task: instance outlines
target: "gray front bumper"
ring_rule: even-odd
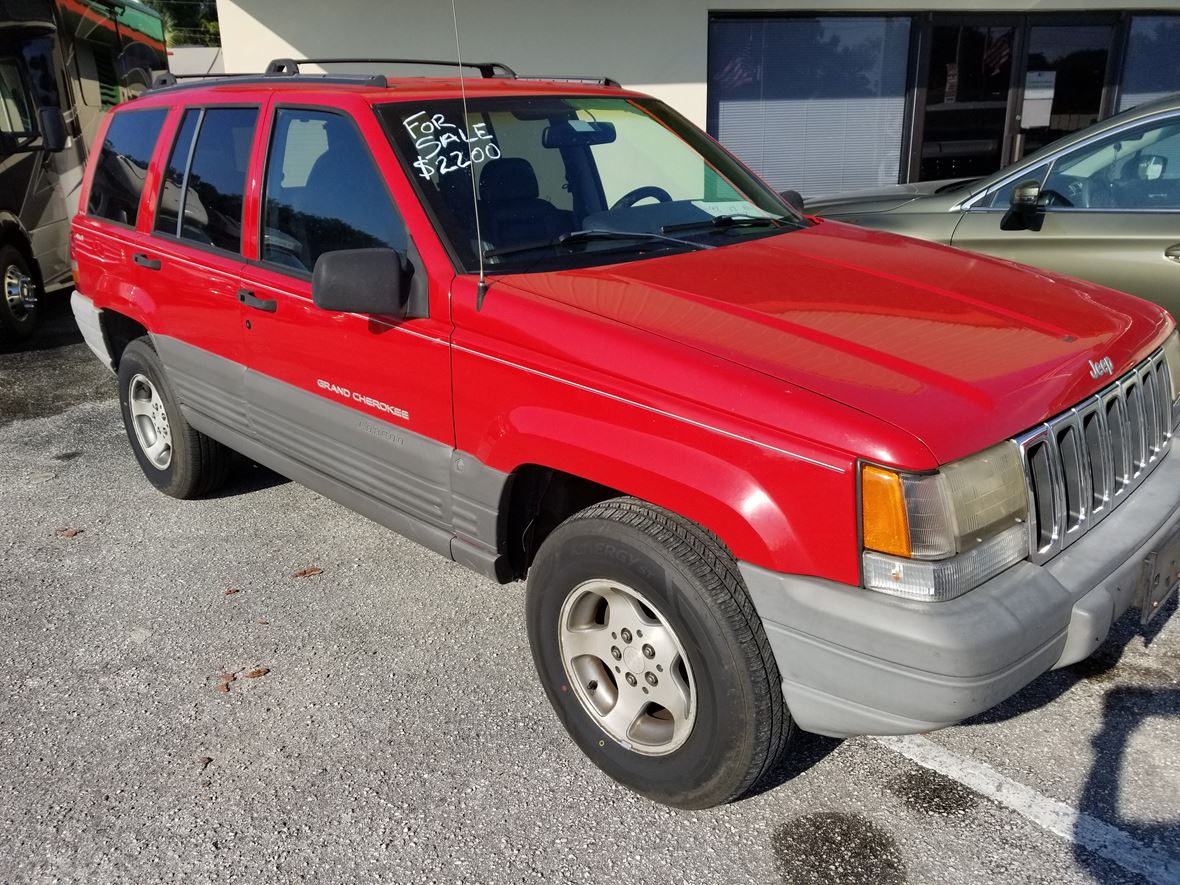
[[[1024,561],[957,599],[938,603],[916,602],[821,579],[776,573],[742,562],[740,568],[778,661],[786,702],[797,724],[805,730],[832,736],[919,733],[953,724],[1002,702],[1042,673],[1084,659],[1103,642],[1114,620],[1135,603],[1144,560],[1180,522],[1180,457],[1170,453],[1128,499],[1088,534],[1042,567]]]

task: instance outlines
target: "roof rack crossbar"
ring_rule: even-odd
[[[483,78],[492,78],[499,77],[516,78],[515,72],[507,65],[497,62],[462,62],[446,60],[403,58],[311,58],[297,59],[283,58],[271,60],[264,72],[268,75],[291,75],[300,74],[300,64],[402,64],[474,68],[478,70]]]

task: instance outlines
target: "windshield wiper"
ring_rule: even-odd
[[[785,222],[797,222],[794,218],[787,216],[757,216],[735,215],[721,215],[712,218],[696,221],[668,225],[664,225],[660,230],[665,234],[683,231],[711,229],[726,229],[731,228],[779,226]]]
[[[550,240],[489,250],[484,253],[485,257],[493,258],[539,250],[570,246],[600,240],[661,241],[689,247],[694,250],[714,248],[708,245],[652,232],[632,232],[603,229],[587,229],[564,234]]]

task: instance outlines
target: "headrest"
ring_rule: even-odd
[[[531,164],[525,158],[502,158],[489,161],[480,172],[480,199],[494,202],[535,199],[539,196],[538,182]]]

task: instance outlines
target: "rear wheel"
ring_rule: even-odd
[[[37,324],[39,309],[39,288],[26,260],[19,250],[11,245],[0,246],[0,347],[31,337]]]
[[[123,420],[134,453],[145,475],[158,489],[171,496],[184,499],[198,497],[212,492],[225,481],[231,462],[231,452],[219,443],[192,428],[181,413],[158,356],[147,337],[142,337],[128,344],[121,357],[118,370],[118,382]]]
[[[535,663],[550,701],[573,739],[600,769],[627,787],[654,800],[683,808],[708,807],[736,799],[762,778],[783,751],[792,727],[782,696],[779,673],[764,632],[730,553],[712,533],[672,513],[628,497],[596,504],[568,519],[545,540],[529,573],[528,624]]]

